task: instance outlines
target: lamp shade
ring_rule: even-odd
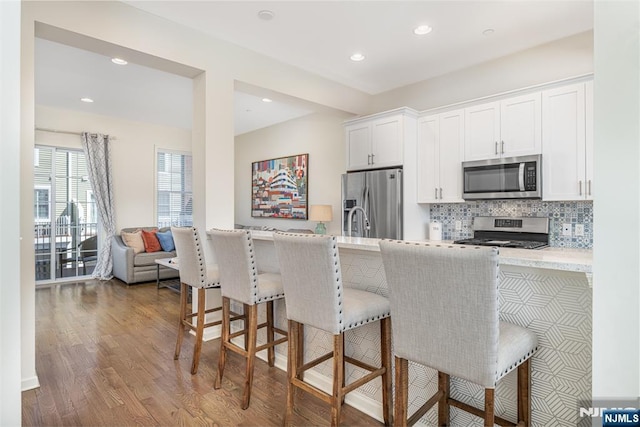
[[[311,205],[310,207],[309,220],[314,221],[323,222],[327,222],[332,220],[332,205]]]

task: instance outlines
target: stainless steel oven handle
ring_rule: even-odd
[[[525,181],[524,177],[525,171],[525,163],[523,162],[522,161],[519,165],[519,187],[520,191],[525,191],[525,186],[524,181]]]

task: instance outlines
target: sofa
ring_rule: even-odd
[[[142,252],[135,254],[133,248],[127,246],[124,242],[120,234],[113,236],[111,249],[113,261],[113,276],[130,285],[137,283],[153,281],[157,279],[158,266],[155,262],[156,259],[169,258],[177,257],[175,251]],[[179,278],[179,273],[177,270],[160,266],[159,276],[161,280],[166,279]],[[132,228],[123,228],[120,232],[134,232],[141,229],[149,231],[153,230],[164,231],[171,229],[167,227],[158,229],[156,227],[136,227]]]

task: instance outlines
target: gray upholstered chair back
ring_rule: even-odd
[[[223,230],[214,228],[209,231],[218,266],[220,277],[221,293],[223,297],[227,297],[243,303],[252,305],[256,303],[258,291],[258,273],[254,253],[252,239],[249,230]]]
[[[206,286],[206,263],[202,249],[199,234],[195,227],[171,227],[171,230],[175,245],[177,254],[180,279],[181,282],[193,287],[200,288]]]
[[[391,309],[394,352],[398,357],[405,358],[489,388],[494,388],[497,380],[499,327],[498,304],[498,250],[494,248],[485,248],[420,244],[396,241],[381,241],[380,246],[388,286]]]
[[[335,237],[306,234],[274,233],[274,241],[280,266],[282,281],[286,302],[287,318],[308,325],[336,334],[346,330],[343,324],[342,305],[342,291],[343,287],[338,253]]]

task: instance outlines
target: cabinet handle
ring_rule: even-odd
[[[496,140],[495,145],[495,155],[498,155],[498,143]]]
[[[374,163],[374,158],[375,154],[371,154],[371,164],[372,166],[375,162]]]
[[[371,156],[369,153],[368,158],[367,164],[370,165],[371,165]]]
[[[440,199],[444,198],[442,196],[442,188],[440,188]]]
[[[501,154],[504,154],[504,141],[501,141]]]
[[[588,182],[588,196],[591,196],[592,195],[591,184],[591,180],[586,181]]]
[[[435,192],[434,197],[436,200],[438,197],[438,188],[435,188]]]
[[[579,195],[582,196],[582,180],[579,180]]]

